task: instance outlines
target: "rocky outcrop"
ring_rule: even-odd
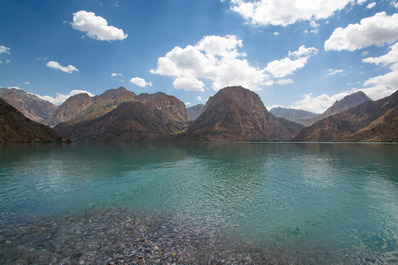
[[[37,122],[42,123],[51,116],[52,116],[55,111],[57,107],[53,104],[47,101],[43,100],[32,94],[28,94],[22,90],[10,88],[11,89],[0,89],[0,97],[9,104],[18,110],[26,117],[32,120]]]
[[[311,126],[302,130],[294,139],[298,141],[319,141],[323,142],[328,141],[398,141],[398,127],[398,91],[390,96],[376,101],[368,101],[355,107],[334,115],[328,117],[315,123]]]
[[[8,143],[31,142],[49,142],[60,141],[62,138],[50,128],[42,124],[33,121],[26,117],[19,111],[15,108],[0,98],[0,143]]]
[[[187,133],[181,137],[188,141],[251,141],[274,140],[284,140],[291,139],[303,126],[286,120],[277,118],[267,111],[259,96],[250,90],[237,86],[239,87],[227,87],[221,90],[215,95],[209,99],[204,108],[202,113],[190,126]]]
[[[136,96],[133,92],[128,91],[123,87],[116,89],[111,89],[98,96],[90,97],[88,94],[84,93],[73,96],[69,98],[61,105],[58,108],[55,112],[46,122],[49,126],[54,126],[62,122],[67,122],[72,121],[75,123],[94,119],[102,116],[111,111],[124,102],[127,102],[135,100]]]

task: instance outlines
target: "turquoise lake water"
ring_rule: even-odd
[[[105,207],[124,207],[140,213],[189,216],[200,220],[230,236],[289,255],[307,252],[307,255],[328,255],[333,263],[346,256],[360,263],[398,263],[398,144],[365,144],[267,143],[182,144],[82,144],[60,145],[0,145],[0,227],[38,221],[56,216]]]

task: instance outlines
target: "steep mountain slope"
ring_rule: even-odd
[[[268,112],[272,113],[275,117],[281,118],[301,124],[303,124],[308,121],[314,119],[319,116],[318,114],[302,110],[296,109],[277,107],[273,108]]]
[[[122,103],[135,100],[136,96],[133,92],[128,91],[123,87],[107,90],[102,94],[97,96],[91,97],[87,94],[83,93],[71,97],[64,102],[46,122],[50,126],[54,126],[62,122],[74,121],[74,123],[95,119],[104,115],[114,109]]]
[[[52,141],[56,141],[61,140],[61,137],[50,128],[42,124],[40,124],[31,120],[26,117],[20,112],[2,99],[0,99],[0,143],[23,142],[31,142]]]
[[[315,123],[311,126],[302,130],[295,138],[295,140],[302,141],[396,141],[398,132],[397,122],[398,104],[398,91],[390,96],[374,102],[370,101],[364,103],[340,113],[328,117]]]
[[[316,122],[321,120],[332,115],[342,112],[346,110],[357,106],[365,102],[372,101],[366,94],[361,91],[357,92],[349,95],[340,100],[337,101],[323,113],[317,117],[309,121],[304,122],[303,125],[308,126],[312,125]]]
[[[209,99],[204,108],[202,113],[190,126],[187,133],[182,137],[186,140],[199,141],[240,141],[263,140],[282,140],[291,139],[303,126],[286,120],[277,118],[267,111],[258,95],[242,87],[226,87]]]
[[[189,116],[191,120],[194,120],[198,118],[202,112],[205,105],[201,104],[196,104],[198,105],[195,105],[191,107],[187,108],[187,111]]]
[[[152,94],[143,93],[139,95],[136,99],[136,101],[154,106],[155,108],[168,114],[173,120],[186,123],[185,122],[189,121],[189,117],[184,103],[175,97],[161,92],[156,93]]]
[[[177,133],[186,128],[181,120],[176,120],[174,115],[170,115],[169,112],[160,110],[153,105],[147,103],[135,102],[127,102],[122,104],[112,111],[97,119],[78,123],[73,126],[65,126],[62,123],[53,128],[62,135],[69,137],[73,140],[86,141],[157,141],[165,139],[171,135]]]
[[[9,104],[20,111],[23,115],[32,120],[38,122],[42,123],[52,115],[55,111],[57,107],[53,104],[47,101],[41,99],[34,95],[26,93],[22,90],[16,89],[0,89],[0,97]]]

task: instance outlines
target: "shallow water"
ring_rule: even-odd
[[[5,227],[36,223],[46,219],[93,209],[124,207],[140,214],[186,216],[200,221],[232,239],[239,239],[284,257],[312,257],[314,262],[337,263],[398,263],[398,145],[386,144],[244,143],[206,144],[82,144],[60,145],[0,145],[0,227]]]

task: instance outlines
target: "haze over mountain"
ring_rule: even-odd
[[[197,141],[242,141],[265,140],[282,140],[291,139],[303,126],[286,120],[277,118],[268,112],[258,95],[247,89],[239,87],[227,87],[221,90],[215,95],[209,99],[204,108],[202,113],[190,126],[186,134],[183,138],[188,140]]]
[[[194,120],[198,118],[202,112],[205,105],[203,104],[199,104],[195,105],[191,107],[187,108],[187,111],[189,116],[191,120]]]
[[[43,100],[32,94],[27,93],[23,90],[12,88],[0,88],[0,97],[9,104],[20,111],[23,115],[32,120],[38,122],[43,123],[47,119],[54,113],[57,108],[55,105],[47,101]]]
[[[373,101],[366,94],[361,91],[358,91],[358,92],[348,95],[342,99],[337,101],[330,107],[324,112],[313,119],[305,122],[304,121],[303,125],[308,127],[316,122],[321,120],[332,115],[342,112],[350,108],[351,108],[355,107],[363,103],[369,101]]]
[[[182,132],[187,128],[189,119],[184,103],[174,97],[161,93],[150,94],[144,94],[137,97],[137,101],[125,102],[110,112],[96,119],[87,121],[62,123],[53,128],[62,135],[74,140],[83,141],[159,141],[167,138],[172,135]]]
[[[51,141],[49,142],[58,141],[62,138],[50,128],[42,124],[33,121],[23,115],[22,113],[2,99],[0,99],[0,143],[32,142],[40,142],[44,141],[46,142]]]
[[[334,115],[328,117],[315,123],[311,126],[302,130],[294,139],[300,141],[398,141],[398,90],[395,93],[388,97],[375,101],[368,101],[355,107]]]
[[[304,123],[317,117],[319,114],[314,113],[307,111],[296,109],[277,107],[273,107],[269,112],[273,114],[276,117],[281,118],[298,123],[304,125]]]

